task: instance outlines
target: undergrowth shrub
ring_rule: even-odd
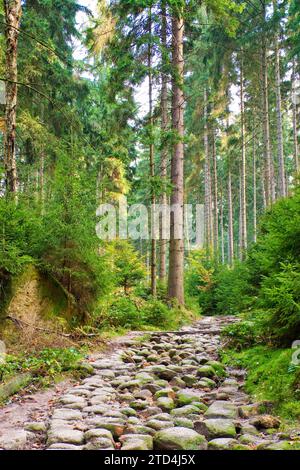
[[[295,366],[291,365],[292,355],[291,349],[276,349],[261,345],[238,352],[231,350],[223,350],[222,357],[224,363],[231,366],[243,368],[247,370],[245,389],[256,400],[262,401],[265,400],[270,401],[273,405],[273,411],[285,418],[293,420],[299,420],[300,416],[300,366]]]
[[[18,355],[7,355],[4,363],[0,364],[0,382],[3,381],[17,373],[30,372],[38,380],[46,376],[54,378],[58,374],[63,372],[76,371],[80,370],[80,362],[84,357],[83,352],[75,348],[47,348],[37,353],[26,356],[22,354]]]
[[[237,262],[234,269],[224,265],[216,265],[207,259],[203,251],[195,251],[190,255],[186,277],[186,288],[187,294],[197,299],[202,312],[209,315],[216,314],[236,314],[248,308],[251,304],[251,298],[252,290],[249,281],[249,275],[247,267],[244,263]]]
[[[129,295],[125,295],[118,291],[117,296],[112,295],[108,298],[103,299],[94,313],[92,320],[92,326],[100,330],[115,329],[129,329],[142,330],[155,328],[159,329],[176,328],[191,320],[193,314],[189,311],[173,302],[168,304],[160,300],[154,298],[150,296],[145,299],[134,294]]]

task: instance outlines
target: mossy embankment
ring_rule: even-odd
[[[294,351],[291,349],[278,349],[265,346],[257,346],[239,351],[232,349],[223,350],[222,357],[224,363],[233,367],[236,366],[246,369],[247,373],[245,389],[252,397],[255,401],[267,401],[272,403],[272,411],[289,422],[300,421],[300,366],[292,364],[292,358]]]

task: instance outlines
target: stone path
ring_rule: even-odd
[[[222,326],[236,320],[229,317],[208,317],[181,331],[185,334],[165,333],[154,333],[144,342],[130,340],[125,347],[110,353],[108,357],[97,359],[93,362],[94,374],[79,385],[72,387],[60,398],[46,427],[46,448],[65,450],[164,450],[220,450],[289,449],[300,448],[299,434],[285,434],[279,431],[280,421],[275,417],[260,413],[261,404],[251,403],[249,398],[243,391],[244,371],[224,367],[218,360],[218,352],[221,346],[219,333]],[[32,432],[42,433],[40,423],[31,423],[26,427]]]

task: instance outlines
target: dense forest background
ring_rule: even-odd
[[[0,298],[4,340],[17,345],[16,322],[26,327],[29,318],[17,317],[10,304],[20,282],[35,277],[46,296],[59,299],[45,309],[47,323],[61,317],[56,329],[63,332],[75,329],[79,336],[116,328],[174,328],[200,314],[243,314],[243,321],[227,329],[228,342],[236,350],[255,347],[260,358],[265,355],[265,347],[288,349],[300,334],[300,193],[298,183],[299,162],[300,52],[300,6],[298,0],[162,0],[158,2],[150,0],[98,0],[96,11],[73,0],[4,0],[0,5],[0,73],[1,93],[0,116]],[[175,203],[205,204],[205,243],[203,248],[191,251],[188,243],[171,238],[170,244],[164,239],[135,242],[128,240],[100,241],[96,234],[96,210],[100,203],[116,202],[125,194],[130,203]],[[289,375],[287,388],[297,388],[297,380]],[[142,93],[142,104],[137,98]]]

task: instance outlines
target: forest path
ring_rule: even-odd
[[[27,424],[26,448],[40,448],[68,450],[102,450],[106,449],[139,450],[159,450],[234,449],[290,449],[300,445],[289,436],[279,432],[280,421],[273,416],[259,414],[261,404],[253,403],[243,390],[245,372],[230,367],[226,369],[218,362],[218,354],[222,345],[219,333],[223,326],[235,320],[231,317],[207,317],[191,326],[183,328],[180,332],[151,333],[144,342],[132,335],[115,344],[110,351],[93,358],[94,375],[71,387],[60,396],[51,412],[51,416],[47,421]]]

